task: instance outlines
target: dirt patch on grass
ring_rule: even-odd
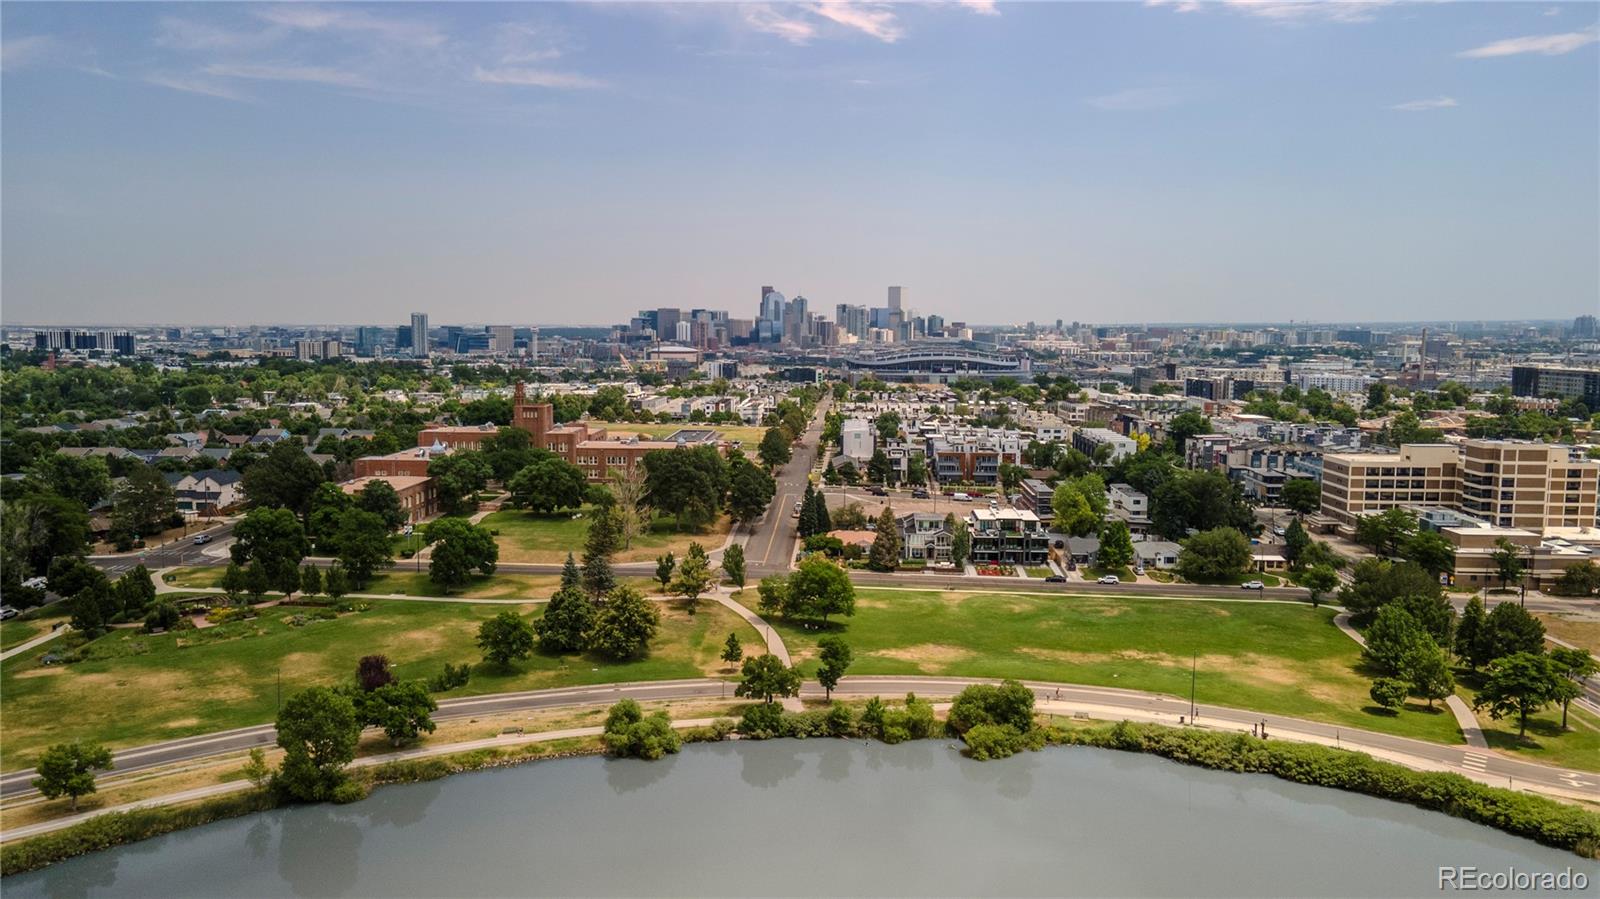
[[[188,717],[170,720],[164,723],[162,727],[171,728],[183,728],[196,726],[200,724],[200,719],[196,717]]]
[[[875,652],[873,655],[914,663],[922,670],[930,672],[936,671],[943,666],[966,660],[974,655],[973,651],[954,646],[939,644],[920,644],[913,646]]]
[[[13,677],[20,678],[31,678],[53,676],[63,674],[66,670],[65,666],[58,665],[54,666],[41,666],[16,673]]]

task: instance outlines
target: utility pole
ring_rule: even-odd
[[[1197,651],[1192,654],[1191,679],[1190,722],[1194,722],[1196,713],[1195,701],[1196,687],[1197,661]]]

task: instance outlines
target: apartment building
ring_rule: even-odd
[[[1111,430],[1103,428],[1076,428],[1072,435],[1072,443],[1075,448],[1092,458],[1096,457],[1097,450],[1102,446],[1110,446],[1110,455],[1106,462],[1113,462],[1136,453],[1138,446],[1137,441]]]
[[[865,419],[851,418],[843,421],[841,427],[842,454],[860,464],[870,460],[874,453],[876,432],[874,422]]]
[[[968,514],[966,521],[971,539],[971,561],[978,565],[990,564],[1043,565],[1047,562],[1049,551],[1049,539],[1047,531],[1036,514],[1030,511],[1010,509],[978,509]]]
[[[933,476],[942,483],[992,485],[999,483],[999,469],[1002,464],[1021,465],[1026,442],[1019,431],[994,429],[964,429],[937,432],[926,436],[926,453],[932,464]]]
[[[1574,460],[1568,446],[1509,440],[1468,440],[1460,444],[1416,444],[1403,446],[1399,453],[1327,454],[1323,460],[1322,514],[1339,528],[1352,529],[1359,517],[1399,506],[1458,509],[1497,527],[1526,529],[1538,535],[1552,528],[1583,528],[1595,525],[1600,478],[1600,462]]]

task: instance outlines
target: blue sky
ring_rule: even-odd
[[[653,306],[726,308],[752,316],[761,284],[808,296],[813,308],[882,303],[886,284],[906,284],[914,308],[970,321],[1384,320],[1565,317],[1600,309],[1600,12],[1593,3],[853,3],[788,4],[4,4],[0,152],[3,316],[7,322],[399,322],[416,309],[441,322],[610,323]]]

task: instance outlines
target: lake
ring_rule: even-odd
[[[1439,866],[1586,872],[1592,890],[1600,878],[1595,862],[1440,814],[1340,791],[1178,765],[1156,757],[1077,747],[1055,748],[982,764],[965,759],[945,740],[895,745],[819,739],[693,745],[658,763],[573,757],[377,790],[360,804],[303,806],[232,820],[113,849],[3,881],[6,897],[205,897],[626,895],[855,895],[1278,896],[1439,895]]]

